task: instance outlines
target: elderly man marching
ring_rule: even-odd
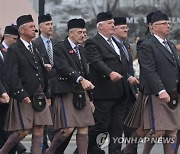
[[[18,142],[21,140],[32,130],[32,154],[40,154],[42,150],[43,125],[52,125],[51,115],[47,104],[45,96],[43,92],[46,83],[44,79],[46,72],[42,59],[36,47],[32,44],[31,40],[35,37],[35,33],[36,29],[33,19],[31,15],[22,15],[17,19],[17,23],[20,39],[15,44],[8,48],[8,51],[6,59],[7,72],[6,73],[8,83],[10,90],[10,95],[11,99],[10,104],[7,115],[5,126],[5,130],[10,131],[15,131],[9,137],[5,144],[0,150],[0,154],[8,154],[9,150]]]
[[[180,115],[180,106],[178,102],[180,89],[179,82],[179,77],[180,65],[179,60],[175,46],[172,42],[167,39],[170,31],[170,23],[169,19],[167,15],[161,12],[156,12],[152,17],[152,21],[153,35],[147,40],[142,43],[138,52],[138,54],[140,65],[140,84],[142,88],[140,90],[143,95],[143,100],[139,102],[139,106],[138,110],[140,110],[141,114],[134,114],[134,120],[131,124],[132,128],[139,123],[138,128],[132,136],[133,137],[145,136],[151,129],[150,139],[157,137],[157,138],[162,136],[162,140],[164,148],[164,154],[173,154],[174,152],[173,143],[175,143],[176,131],[180,129],[180,123],[179,119]],[[127,144],[125,148],[123,149],[122,154],[131,153],[134,145],[132,144]],[[150,154],[152,147],[146,149],[142,154]],[[168,138],[170,142],[166,142]]]
[[[89,98],[88,93],[90,94],[88,91],[94,88],[94,86],[88,79],[88,73],[86,57],[85,50],[81,45],[84,41],[84,35],[85,21],[82,19],[72,19],[67,23],[68,31],[68,37],[64,41],[57,43],[54,47],[54,64],[57,72],[57,76],[58,82],[56,82],[56,86],[57,90],[53,97],[54,101],[52,105],[52,111],[53,129],[58,130],[54,137],[50,146],[46,153],[49,154],[54,154],[55,150],[67,139],[76,126],[77,130],[76,140],[77,144],[78,154],[87,154],[88,138],[88,126],[94,125],[93,113],[91,107],[92,103]]]

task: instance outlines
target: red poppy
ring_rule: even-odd
[[[3,52],[7,52],[7,49],[5,48],[2,49]]]
[[[74,53],[74,50],[70,50],[69,53],[72,54]]]

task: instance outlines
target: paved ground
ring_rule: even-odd
[[[73,137],[67,148],[65,152],[65,154],[72,154],[72,153],[76,147],[75,136],[73,136]],[[162,144],[156,144],[153,148],[152,152],[150,153],[153,154],[163,154],[163,149]],[[30,135],[26,138],[24,138],[26,139],[21,142],[26,146],[27,150],[28,153],[30,150],[30,144],[31,146],[30,141],[31,137]],[[142,153],[143,145],[145,144],[139,144],[138,150],[138,154],[141,154]],[[107,146],[104,150],[105,150],[106,154],[108,154],[107,150]],[[124,144],[123,145],[124,147]]]

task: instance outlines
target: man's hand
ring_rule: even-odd
[[[48,72],[50,72],[52,69],[52,65],[50,64],[44,64],[45,67]]]
[[[115,82],[123,78],[123,76],[122,75],[118,73],[113,71],[114,72],[111,72],[109,76],[112,81]]]
[[[8,94],[7,93],[3,93],[0,97],[0,102],[5,103],[9,103],[10,98]]]
[[[31,101],[29,97],[25,97],[22,101],[22,103],[26,103],[27,104],[31,103]]]
[[[170,97],[168,93],[165,91],[164,91],[160,94],[159,95],[159,99],[165,102],[169,102],[170,101]]]
[[[80,81],[80,82],[82,86],[83,89],[85,90],[89,90],[94,89],[95,86],[89,81],[84,78],[82,79],[84,80]]]
[[[139,82],[135,77],[131,76],[128,78],[128,82],[133,85],[135,85],[139,84]]]
[[[51,106],[51,99],[47,99],[47,102],[48,106]]]

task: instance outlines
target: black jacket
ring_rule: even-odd
[[[40,53],[43,58],[44,65],[45,64],[50,64],[50,62],[47,52],[45,45],[41,37],[39,36],[35,41],[34,43]],[[47,98],[51,98],[51,97],[54,93],[54,91],[52,91],[52,86],[50,85],[54,83],[51,83],[55,81],[51,81],[54,76],[55,78],[56,74],[56,70],[54,66],[53,66],[51,71],[47,73],[46,79],[48,83],[46,87],[45,86],[45,90]],[[53,58],[54,56],[54,45],[57,43],[55,39],[51,39],[53,50]],[[53,85],[56,86],[56,84]]]
[[[174,56],[174,59],[170,52],[152,35],[149,40],[143,42],[140,47],[138,54],[139,55],[140,69],[140,77],[141,75],[140,82],[140,87],[141,91],[145,94],[153,94],[158,95],[161,90],[166,90],[167,92],[171,92],[177,88],[178,76],[180,66],[179,61],[179,60],[175,46],[172,42],[168,41],[169,46]]]
[[[93,38],[87,40],[85,46],[87,53],[87,57],[90,69],[90,71],[89,75],[92,82],[95,86],[94,90],[93,91],[93,97],[96,99],[113,99],[120,98],[126,94],[127,94],[127,68],[124,67],[122,61],[120,61],[120,57],[119,56],[114,50],[100,34],[96,34]],[[116,82],[111,81],[110,77],[109,79],[109,74],[113,71],[117,72],[124,76],[123,79],[120,80]],[[115,44],[119,45],[117,42]]]
[[[69,39],[66,39],[62,42],[57,43],[54,47],[54,58],[55,66],[57,73],[57,75],[55,79],[54,77],[55,82],[53,82],[52,88],[54,92],[58,94],[61,93],[73,92],[78,86],[81,86],[76,81],[79,76],[82,76],[87,79],[88,77],[88,73],[86,57],[85,50],[83,47],[79,47],[79,51],[81,56],[81,64],[75,52],[72,48],[68,40]],[[81,69],[81,65],[83,66],[83,70]]]
[[[34,43],[40,53],[43,58],[45,64],[50,64],[50,62],[46,49],[43,41],[41,37],[38,37],[35,41]],[[55,76],[56,72],[55,68],[53,66],[52,70],[48,73],[48,78],[50,78],[54,76]],[[51,39],[53,49],[54,51],[54,45],[57,43],[55,39]]]
[[[20,39],[16,43],[8,48],[8,50],[5,65],[6,63],[6,75],[9,87],[10,87],[10,93],[11,97],[18,99],[20,102],[23,98],[28,97],[32,97],[37,89],[38,89],[39,85],[45,86],[45,82],[44,78],[45,74],[45,69],[42,60],[42,58],[37,48],[33,47],[34,53],[34,55],[26,48]]]
[[[6,92],[4,87],[1,81],[0,82],[0,95],[1,95],[5,92]]]

